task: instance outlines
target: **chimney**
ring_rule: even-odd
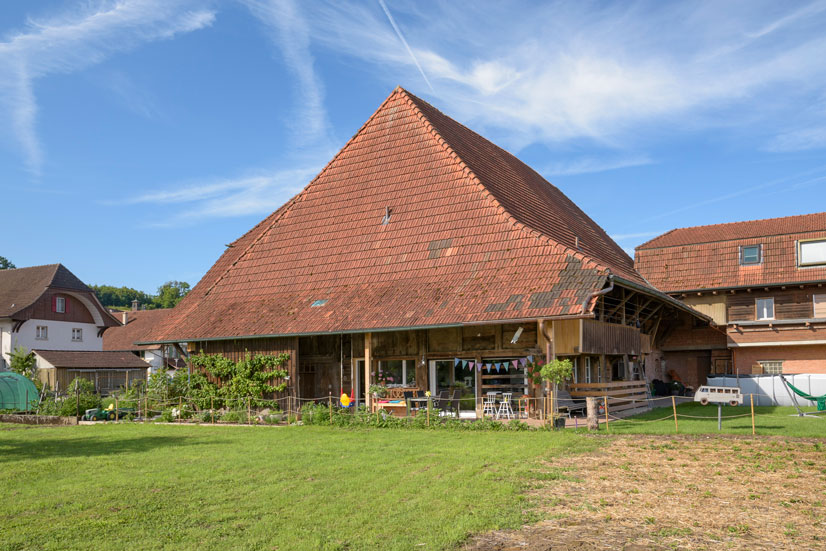
[[[135,298],[132,302],[132,311],[138,311],[139,307],[139,301],[136,299]]]
[[[126,325],[128,322],[128,313],[127,311],[123,311],[122,314],[122,321],[123,325]]]

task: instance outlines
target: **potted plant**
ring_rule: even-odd
[[[546,381],[552,383],[552,412],[551,416],[554,428],[564,428],[565,424],[565,418],[558,413],[557,398],[557,391],[558,385],[572,378],[573,374],[573,363],[568,359],[556,359],[543,365],[540,371],[541,378]]]
[[[377,398],[386,398],[389,392],[387,387],[383,385],[374,384],[369,387],[370,394]]]

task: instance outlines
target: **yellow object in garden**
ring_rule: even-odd
[[[428,392],[427,390],[425,394],[426,396],[427,397],[431,397],[431,393],[428,389]]]
[[[114,410],[114,403],[111,403],[107,409],[110,411]]]
[[[346,393],[342,393],[341,397],[340,398],[341,405],[345,408],[349,406],[352,400],[351,399]]]

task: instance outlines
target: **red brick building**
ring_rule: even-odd
[[[667,366],[692,383],[703,383],[707,374],[826,373],[826,223],[826,213],[687,228],[673,230],[637,247],[635,267],[651,284],[712,317],[720,330],[686,325],[672,330],[664,339],[662,346]]]
[[[230,246],[199,283],[159,325],[152,343],[188,342],[191,350],[237,357],[244,353],[289,353],[287,393],[303,398],[325,397],[343,390],[364,398],[370,385],[380,379],[396,386],[439,392],[460,390],[478,398],[490,390],[520,395],[538,392],[526,371],[526,358],[537,363],[554,356],[570,357],[576,365],[576,381],[595,385],[642,377],[663,335],[673,323],[708,325],[709,319],[649,285],[634,269],[633,261],[601,228],[561,192],[518,159],[406,91],[398,87],[335,157],[301,192]]]

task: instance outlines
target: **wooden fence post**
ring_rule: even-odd
[[[675,434],[678,433],[678,421],[677,417],[676,404],[675,398],[672,394],[671,399],[672,397],[672,403],[673,413],[675,425]]]
[[[329,424],[332,425],[332,403],[331,392],[328,392],[328,396],[329,414]]]
[[[148,405],[148,394],[145,394],[144,401],[144,421],[145,423],[148,418],[149,414]]]
[[[116,394],[115,397],[115,420],[116,422],[119,421],[118,401],[118,398]]]
[[[178,421],[180,421],[182,417],[182,398],[183,397],[179,396],[179,406]]]
[[[609,422],[609,413],[608,402],[608,398],[607,394],[604,398],[605,419],[606,421],[606,430],[609,434],[610,433]]]
[[[211,408],[211,422],[213,425],[215,421],[214,416],[214,397],[211,396],[210,402]]]
[[[752,427],[752,435],[756,435],[755,421],[754,406],[753,394],[754,393],[750,394],[751,415]]]
[[[252,425],[251,424],[251,408],[250,399],[248,396],[247,400],[248,412],[248,424]]]
[[[587,426],[589,431],[599,431],[598,422],[596,401],[594,397],[586,397]]]

